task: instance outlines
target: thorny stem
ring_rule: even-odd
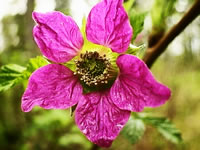
[[[147,65],[150,68],[158,57],[164,52],[167,47],[175,38],[178,35],[196,18],[200,13],[200,0],[196,0],[193,5],[187,13],[185,13],[185,14],[180,21],[171,28],[153,47],[147,49],[147,50],[143,58],[143,60]]]

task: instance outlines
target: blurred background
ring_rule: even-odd
[[[140,141],[133,145],[120,135],[115,140],[109,150],[194,150],[199,150],[200,146],[200,77],[200,17],[196,18],[169,46],[167,50],[162,55],[155,63],[151,69],[155,77],[170,88],[172,92],[172,98],[164,105],[155,109],[145,109],[146,112],[150,112],[156,116],[168,117],[176,126],[181,131],[184,142],[183,144],[175,145],[165,139],[154,128],[147,126],[146,130]],[[70,116],[69,110],[43,110],[38,107],[34,108],[32,112],[26,113],[22,112],[20,107],[21,103],[21,97],[24,91],[24,85],[20,84],[5,92],[0,92],[0,150],[45,150],[49,149],[56,150],[82,150],[99,149],[86,139],[74,123],[74,117]],[[56,10],[62,11],[62,12],[73,17],[81,28],[82,17],[87,15],[90,10],[99,0],[5,0],[0,0],[0,66],[7,64],[17,64],[25,66],[30,58],[41,55],[39,50],[32,37],[32,29],[35,24],[31,17],[32,11],[45,12]],[[132,7],[138,12],[148,12],[144,24],[144,30],[138,36],[134,42],[136,46],[144,43],[148,46],[148,41],[152,34],[162,34],[179,21],[184,14],[190,7],[194,1],[192,0],[170,0],[166,2],[161,0],[136,0]]]

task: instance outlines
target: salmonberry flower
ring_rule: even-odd
[[[75,112],[75,119],[76,123],[80,129],[86,136],[89,140],[102,147],[109,147],[120,131],[129,119],[131,111],[138,112],[142,111],[146,107],[156,107],[165,103],[170,96],[170,90],[165,86],[156,81],[143,61],[134,56],[125,53],[130,43],[133,32],[129,22],[128,17],[122,5],[123,0],[103,0],[92,8],[87,19],[86,30],[87,41],[84,39],[77,25],[70,16],[66,16],[60,12],[38,13],[33,11],[33,18],[37,23],[33,30],[33,35],[35,40],[43,55],[53,63],[40,68],[34,72],[29,79],[28,86],[22,98],[22,110],[26,112],[30,111],[36,104],[45,109],[67,109],[77,104]],[[75,69],[66,66],[73,65],[74,61]]]

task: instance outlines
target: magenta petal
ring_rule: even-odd
[[[130,55],[120,55],[117,60],[117,64],[120,69],[120,74],[111,88],[111,94],[110,92],[113,102],[120,108],[126,110],[135,111],[140,112],[138,111],[142,111],[145,106],[154,107],[160,106],[161,105],[165,103],[169,98],[171,94],[170,89],[156,81],[153,76],[152,74],[144,62],[137,58],[137,57]]]
[[[87,21],[86,32],[88,40],[94,43],[106,46],[112,49],[112,51],[116,52],[121,53],[126,51],[130,43],[133,31],[129,22],[128,16],[124,9],[122,5],[123,0],[104,0],[95,6],[94,6],[89,15]]]
[[[83,101],[79,101],[78,105],[76,109],[75,120],[76,118],[76,123],[82,132],[86,135],[89,140],[102,147],[109,147],[112,143],[112,142],[116,137],[119,133],[120,131],[128,120],[130,115],[130,112],[119,109],[116,105],[114,105],[108,93],[110,92],[99,93],[91,93],[86,95],[84,100]]]
[[[68,108],[74,105],[81,99],[82,95],[82,87],[79,83],[77,78],[73,75],[73,72],[64,66],[62,65],[54,64],[50,64],[48,65],[40,68],[33,73],[29,79],[28,87],[27,88],[22,98],[22,104],[21,106],[23,111],[27,112],[31,110],[35,105],[37,105],[46,109],[63,109]]]
[[[42,54],[52,61],[59,63],[60,63],[66,62],[75,57],[82,47],[83,43],[83,38],[79,29],[77,25],[70,16],[66,16],[63,14],[59,12],[41,13],[33,12],[33,19],[39,24],[34,27],[33,32],[34,39],[41,50]]]

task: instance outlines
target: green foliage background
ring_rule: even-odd
[[[56,150],[84,150],[95,149],[95,147],[80,131],[74,123],[74,116],[71,117],[70,110],[44,110],[38,107],[34,108],[32,112],[26,113],[22,112],[20,107],[22,94],[27,84],[27,80],[20,84],[15,86],[13,85],[21,81],[21,72],[24,78],[27,78],[39,65],[48,63],[40,57],[36,57],[39,61],[38,65],[34,59],[28,60],[41,54],[32,38],[32,27],[35,25],[31,18],[31,14],[35,4],[33,0],[28,0],[26,13],[21,15],[7,16],[2,20],[3,28],[3,34],[6,42],[5,47],[0,54],[0,66],[2,66],[0,80],[0,87],[5,86],[6,91],[0,93],[0,149],[13,150],[45,150],[49,149]],[[199,150],[200,144],[200,122],[199,118],[200,114],[200,96],[199,92],[200,86],[200,48],[195,52],[191,41],[195,40],[188,29],[181,35],[184,40],[182,54],[178,56],[173,55],[168,51],[163,54],[156,62],[152,69],[154,76],[161,82],[167,85],[172,90],[172,98],[164,105],[155,109],[147,108],[142,114],[133,114],[132,119],[113,143],[112,147],[108,150],[158,150]],[[171,25],[173,17],[182,16],[184,12],[179,12],[174,8],[181,0],[174,1],[172,0],[168,2],[159,0],[154,0],[154,4],[151,10],[143,10],[144,0],[129,0],[125,6],[128,11],[132,26],[138,26],[136,33],[141,33],[143,24],[143,19],[148,17],[152,18],[152,27],[138,36],[134,35],[134,43],[138,46],[145,42],[150,34],[156,34],[167,31]],[[68,0],[56,0],[56,9],[68,14]],[[189,26],[189,28],[200,27],[200,17]],[[17,27],[17,31],[15,35],[11,32],[13,27]],[[6,64],[18,64],[28,68],[26,69],[19,66],[14,66],[15,70],[12,65]],[[181,131],[184,142],[180,142],[179,131]],[[188,8],[193,1],[187,0]],[[2,73],[10,73],[9,78]],[[200,29],[195,32],[200,35]],[[14,42],[17,37],[19,42]],[[173,46],[171,51],[176,51]],[[7,90],[10,86],[14,88]],[[170,118],[167,121],[164,117]],[[200,39],[195,39],[196,40],[200,42]],[[172,126],[171,122],[175,123]],[[141,36],[142,34],[142,38],[137,38]]]

